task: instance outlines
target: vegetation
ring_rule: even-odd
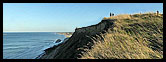
[[[102,36],[103,40],[102,40],[98,38],[93,38],[92,36],[93,41],[96,42],[93,47],[92,49],[88,49],[86,50],[87,52],[83,54],[81,58],[78,59],[162,59],[163,57],[163,15],[161,14],[157,16],[156,13],[145,13],[143,14],[123,15],[119,15],[107,18],[106,17],[103,19],[116,19],[118,20],[114,22],[115,27],[111,30],[106,31],[106,33],[102,34],[99,35]]]

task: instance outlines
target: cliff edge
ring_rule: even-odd
[[[107,18],[105,18],[99,23],[95,25],[75,29],[75,31],[72,35],[66,42],[59,45],[55,47],[50,50],[39,59],[159,59],[163,58],[163,33],[163,17],[161,13],[160,16],[159,16],[154,13],[146,13],[144,14],[122,15],[115,16]]]
[[[80,55],[84,52],[85,52],[86,49],[91,49],[91,48],[94,43],[91,38],[94,37],[96,37],[97,34],[105,33],[106,31],[107,30],[113,28],[113,22],[116,20],[112,19],[107,19],[109,20],[103,20],[99,23],[98,24],[86,27],[79,28],[75,29],[75,31],[71,37],[64,43],[58,46],[58,48],[54,48],[54,50],[52,50],[52,53],[48,53],[41,57],[41,59],[56,59],[54,58],[61,59],[71,59],[78,58],[82,57]]]

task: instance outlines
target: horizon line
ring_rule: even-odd
[[[30,31],[33,32],[37,32],[35,31]],[[71,32],[73,31],[68,31]],[[13,32],[15,32],[14,30]],[[10,32],[11,32],[11,31],[10,30]],[[25,32],[26,32],[26,31],[25,30]],[[48,30],[48,32],[49,32],[49,31]]]

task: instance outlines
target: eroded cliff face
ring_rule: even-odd
[[[113,21],[114,23],[115,19],[106,19],[108,20],[103,20],[99,23],[95,25],[87,26],[89,27],[84,27],[76,29],[76,32],[80,32],[89,33],[87,34],[92,35],[103,31],[104,30],[111,28],[113,25]]]
[[[108,31],[106,30],[111,30],[113,28],[114,24],[114,21],[116,20],[110,19],[106,20],[103,20],[99,23],[98,24],[86,27],[79,28],[75,29],[75,31],[71,37],[64,43],[55,48],[54,48],[51,50],[49,50],[49,53],[47,53],[40,58],[43,59],[73,59],[80,58],[83,53],[86,52],[86,49],[91,49],[94,43],[92,37],[100,37],[100,35],[99,36],[95,36],[99,34],[105,34],[104,33]],[[101,37],[100,39],[102,39]]]

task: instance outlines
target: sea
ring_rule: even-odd
[[[40,55],[43,54],[45,49],[52,47],[55,45],[57,45],[61,43],[62,43],[65,38],[65,36],[63,35],[58,34],[55,32],[3,32],[3,59],[34,59]],[[58,43],[56,43],[57,38],[58,39],[61,39],[62,41]]]

